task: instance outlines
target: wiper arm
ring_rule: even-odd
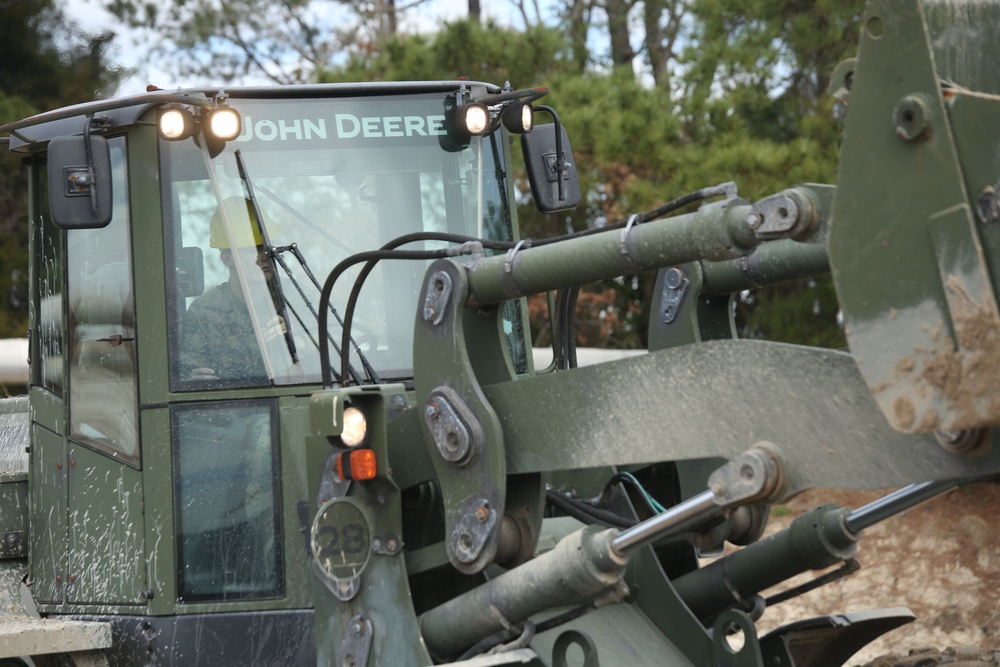
[[[271,268],[271,277],[268,289],[277,314],[282,318],[284,326],[284,338],[293,362],[298,363],[298,357],[294,340],[291,329],[291,322],[287,313],[287,302],[284,296],[270,240],[263,220],[263,216],[255,195],[253,186],[241,152],[238,148],[234,153],[236,160],[239,174],[246,187],[253,214],[252,219],[259,233],[261,241],[257,246],[258,253],[263,252]]]
[[[319,314],[294,276],[281,254],[287,251],[292,251],[307,274],[314,279],[304,260],[294,244],[286,246],[275,247],[275,259],[289,278],[305,304],[315,318],[319,321]],[[356,384],[362,384],[361,378],[353,366],[349,366],[348,371]],[[369,376],[373,382],[379,382],[378,375],[372,375],[373,371],[369,372],[369,364],[362,354],[362,361]],[[333,344],[339,356],[340,349],[333,337],[327,332],[327,339]],[[340,318],[331,304],[330,308],[339,322]],[[318,350],[320,343],[310,336]],[[338,375],[337,382],[341,381]]]
[[[294,243],[289,245],[275,248],[276,258],[280,263],[293,283],[298,289],[300,294],[314,316],[319,320],[319,315],[294,278],[280,254],[286,251],[292,252],[301,267],[316,288],[321,291],[322,287],[311,270],[305,257]],[[380,377],[352,336],[349,340],[360,360],[367,376],[375,384],[381,383]],[[343,319],[331,302],[329,309],[343,330],[345,325]],[[341,349],[328,332],[327,336],[338,355],[342,354]],[[348,370],[357,384],[361,384],[357,374],[353,367],[349,365]]]

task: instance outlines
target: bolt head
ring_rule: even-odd
[[[677,290],[683,282],[684,274],[680,268],[676,267],[671,267],[665,272],[664,277],[665,283],[668,289]]]

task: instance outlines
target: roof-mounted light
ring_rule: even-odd
[[[489,134],[490,128],[490,112],[486,105],[475,103],[468,103],[457,108],[455,118],[458,128],[465,133],[472,136]]]
[[[515,100],[508,103],[503,110],[501,117],[503,123],[507,130],[514,134],[525,134],[531,132],[533,125],[533,108],[530,103],[520,100]]]
[[[191,112],[180,106],[171,106],[163,109],[158,116],[157,125],[160,135],[165,139],[173,141],[182,140],[194,135],[197,131],[197,123]]]
[[[230,141],[236,139],[239,135],[241,131],[241,118],[239,113],[231,107],[227,106],[218,106],[209,113],[208,118],[208,130],[211,135],[217,139],[224,141]]]
[[[200,107],[193,107],[178,105],[170,105],[163,108],[159,113],[157,120],[158,131],[164,139],[175,141],[183,140],[196,135],[203,131],[208,141],[221,147],[227,142],[235,139],[241,134],[241,117],[238,111],[217,99],[215,107],[210,110]]]

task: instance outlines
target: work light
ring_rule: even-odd
[[[210,134],[215,138],[224,141],[229,141],[238,137],[241,131],[241,120],[240,115],[234,108],[227,106],[219,106],[211,111],[208,116],[208,129]]]
[[[197,132],[197,124],[192,114],[182,107],[170,106],[161,111],[157,123],[159,133],[165,139],[173,141],[186,139]]]
[[[488,108],[484,105],[476,103],[470,103],[456,108],[456,123],[461,130],[470,135],[483,135],[488,134],[490,127],[490,114]]]
[[[509,103],[504,109],[501,117],[504,125],[508,131],[514,134],[525,134],[531,132],[533,125],[533,110],[532,105],[521,100],[516,100]]]
[[[367,435],[367,421],[365,413],[359,408],[352,406],[348,406],[344,408],[343,417],[343,428],[340,438],[343,444],[348,447],[357,447],[365,442]]]

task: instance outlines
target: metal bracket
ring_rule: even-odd
[[[371,621],[359,614],[350,619],[344,632],[342,641],[338,653],[337,665],[344,667],[363,667],[367,664],[373,637],[373,627]]]
[[[683,269],[679,267],[671,267],[665,271],[660,307],[661,321],[665,324],[669,324],[674,321],[679,311],[680,305],[688,289],[689,281]]]
[[[807,202],[802,201],[791,191],[785,191],[765,198],[753,204],[747,222],[757,239],[765,240],[802,237],[812,230],[816,217]]]
[[[447,272],[437,271],[431,277],[427,285],[424,302],[423,319],[435,325],[439,325],[443,320],[446,307],[452,291],[452,278]]]
[[[488,499],[480,496],[471,496],[464,501],[459,510],[459,517],[452,530],[448,544],[448,554],[463,563],[473,563],[479,557],[492,534],[497,522],[497,514]]]
[[[771,449],[775,447],[769,443],[758,443],[753,447],[740,454],[716,470],[709,476],[708,485],[720,505],[733,506],[759,501],[766,501],[780,490],[781,474],[781,467],[776,455]]]
[[[716,619],[713,629],[713,664],[729,667],[740,667],[764,664],[763,661],[754,623],[746,613],[734,609],[730,609],[721,613]],[[743,634],[744,643],[738,650],[729,644],[729,637],[735,630]]]
[[[477,456],[483,439],[482,428],[456,391],[446,386],[440,386],[429,395],[425,405],[425,421],[442,458],[458,466],[465,466]]]

